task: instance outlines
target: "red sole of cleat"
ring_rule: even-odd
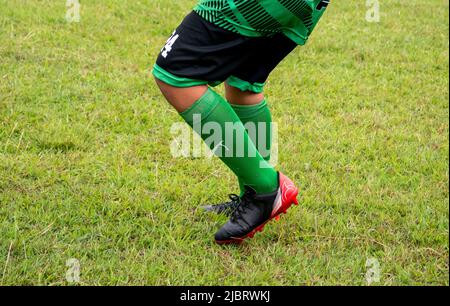
[[[249,238],[253,238],[257,232],[262,232],[264,229],[265,225],[273,219],[277,220],[276,221],[280,220],[281,214],[286,214],[288,209],[293,205],[291,204],[298,205],[298,199],[297,201],[298,192],[299,191],[295,192],[290,204],[286,205],[288,206],[283,210],[279,212],[271,218],[253,230],[249,233],[242,237],[230,239],[231,240],[220,241],[216,240],[216,243],[220,245],[235,244],[242,244],[245,239]]]

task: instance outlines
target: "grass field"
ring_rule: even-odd
[[[295,50],[272,75],[266,91],[279,131],[279,167],[301,186],[301,205],[241,247],[218,247],[213,241],[213,233],[227,220],[196,210],[202,203],[224,200],[229,192],[237,192],[237,184],[231,173],[218,160],[172,158],[170,125],[181,120],[161,97],[150,76],[151,67],[161,46],[196,0],[81,1],[81,22],[67,24],[65,0],[0,0],[0,284],[66,285],[67,259],[74,258],[80,261],[82,285],[366,285],[366,261],[371,258],[378,260],[381,271],[380,285],[449,285],[449,96],[448,83],[449,55],[449,5],[447,0],[380,1],[381,19],[379,23],[366,22],[366,1],[333,1],[307,46]]]

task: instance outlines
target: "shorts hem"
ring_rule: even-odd
[[[263,92],[265,84],[266,83],[251,83],[247,81],[245,81],[237,77],[233,76],[232,76],[228,78],[227,83],[227,84],[231,86],[239,89],[242,91],[250,91],[255,93],[259,93]]]
[[[182,88],[193,87],[191,86],[207,85],[216,86],[218,82],[211,82],[200,80],[198,80],[182,77],[177,76],[171,73],[166,70],[155,64],[153,68],[152,74],[158,79],[172,86]]]

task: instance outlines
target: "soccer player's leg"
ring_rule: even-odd
[[[226,95],[227,100],[243,123],[256,147],[265,160],[269,161],[271,156],[272,138],[272,118],[268,103],[263,93],[264,86],[270,74],[281,61],[290,53],[294,50],[297,44],[281,34],[270,38],[256,39],[252,45],[247,51],[252,54],[251,58],[242,63],[233,73],[225,83]],[[213,205],[207,205],[203,208],[212,212],[230,214],[236,207],[237,203],[235,195],[231,195],[230,201]],[[241,198],[245,191],[245,183],[241,178],[239,182]],[[278,46],[274,49],[272,46]]]
[[[252,141],[261,155],[266,161],[270,161],[270,155],[272,140],[272,117],[266,100],[262,92],[256,92],[248,90],[244,91],[235,87],[230,85],[226,81],[225,88],[226,98],[244,125]],[[240,190],[240,196],[232,194],[229,196],[230,200],[223,203],[202,206],[207,211],[214,212],[220,214],[224,214],[230,216],[235,210],[239,203],[239,198],[242,197],[245,191],[245,183],[242,179],[238,179]]]
[[[266,99],[261,88],[261,92],[255,92],[251,90],[242,90],[236,87],[230,85],[227,80],[225,83],[225,91],[226,99],[243,123],[253,142],[262,156],[266,161],[270,161],[270,157],[272,141],[272,116]],[[241,195],[244,193],[244,182],[240,181]]]
[[[271,144],[271,115],[263,95],[263,87],[271,72],[297,45],[282,34],[271,38],[257,39],[253,45],[251,60],[245,61],[228,79],[226,84],[227,98],[235,111],[243,122],[250,123],[250,127],[255,125],[262,124],[263,128],[256,130],[253,140],[262,155],[270,159],[270,145],[268,152],[266,144]],[[272,194],[258,194],[248,187],[244,179],[240,179],[241,186],[243,186],[243,193],[241,197],[241,203],[231,216],[230,221],[221,228],[216,234],[216,240],[219,244],[240,243],[246,238],[254,236],[256,232],[262,231],[266,223],[274,218],[278,219],[280,214],[286,212],[292,204],[298,204],[297,198],[298,190],[290,179],[280,173],[277,192]]]
[[[298,204],[297,200],[298,190],[292,182],[282,174],[277,172],[258,152],[239,118],[225,99],[206,86],[198,86],[187,88],[178,88],[157,80],[158,87],[171,105],[180,112],[181,117],[192,127],[197,124],[200,128],[197,132],[219,158],[235,173],[237,177],[245,182],[245,191],[230,219],[215,235],[216,242],[220,244],[239,243],[263,229],[266,223],[284,213],[293,204]],[[207,142],[211,135],[211,126],[218,127],[213,130],[219,133],[219,137],[214,137],[221,144],[231,144],[231,150],[225,145],[219,146],[214,142]],[[237,152],[244,148],[242,156]]]
[[[179,112],[181,116],[190,126],[194,128],[194,124],[198,124],[199,130],[194,130],[202,137],[217,156],[235,173],[237,177],[242,179],[253,189],[258,193],[267,193],[274,192],[278,186],[276,171],[269,165],[259,153],[250,138],[239,118],[233,110],[226,100],[205,85],[186,88],[180,88],[172,86],[157,79],[157,83],[163,94],[171,105]],[[214,133],[221,133],[218,135],[211,135],[212,129]]]

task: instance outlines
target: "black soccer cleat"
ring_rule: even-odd
[[[232,214],[229,221],[215,234],[215,239],[218,244],[233,244],[240,243],[247,238],[252,238],[258,232],[262,231],[267,222],[274,218],[278,220],[281,213],[285,213],[294,204],[298,205],[297,197],[298,190],[290,179],[279,172],[279,187],[275,192],[268,194],[257,194],[252,188],[247,188],[237,208]]]
[[[201,207],[206,211],[215,213],[219,214],[223,214],[229,217],[231,216],[233,212],[237,209],[241,200],[239,196],[235,194],[230,194],[229,196],[230,200],[229,202],[213,205],[208,205]]]

